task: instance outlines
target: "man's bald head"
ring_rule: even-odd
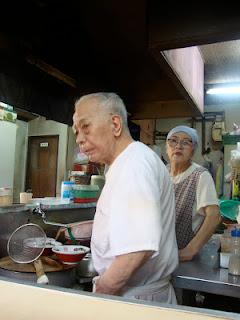
[[[96,112],[98,112],[98,108],[99,108],[99,112],[106,112],[106,114],[115,114],[120,116],[124,130],[128,130],[127,111],[122,99],[116,94],[114,93],[102,92],[98,92],[100,93],[95,93],[82,96],[81,98],[77,100],[75,104],[75,108],[79,106],[84,102],[88,100],[92,100],[93,101],[93,107],[96,106]],[[96,103],[94,103],[95,100]]]

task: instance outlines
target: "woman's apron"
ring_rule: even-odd
[[[207,169],[199,167],[201,168],[197,168],[185,179],[182,182],[174,184],[175,193],[176,211],[176,235],[178,247],[179,249],[183,249],[192,239],[195,235],[192,229],[192,220],[193,208],[194,202],[196,198],[196,192],[197,186],[200,176]]]

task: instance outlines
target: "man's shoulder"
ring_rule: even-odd
[[[165,165],[161,159],[158,154],[151,149],[150,147],[143,143],[138,141],[135,141],[131,146],[131,148],[129,148],[129,152],[127,156],[127,160],[129,164],[133,162],[136,170],[140,170],[143,169],[147,170],[147,168],[151,169],[157,172],[157,171],[166,172],[168,175],[168,171]]]

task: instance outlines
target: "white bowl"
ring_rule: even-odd
[[[52,250],[51,249],[55,246],[61,246],[62,244],[62,243],[57,241],[53,238],[46,238],[46,240],[45,247],[44,245],[44,241],[45,239],[40,237],[36,237],[38,238],[28,238],[24,240],[24,244],[29,247],[32,248],[42,248],[44,247],[44,251],[43,251],[42,255],[50,255],[52,254]]]

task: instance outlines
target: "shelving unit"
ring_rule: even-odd
[[[240,141],[240,134],[238,135],[234,135],[226,134],[224,135],[223,136],[223,144],[226,145],[236,145],[238,141],[239,143]]]

